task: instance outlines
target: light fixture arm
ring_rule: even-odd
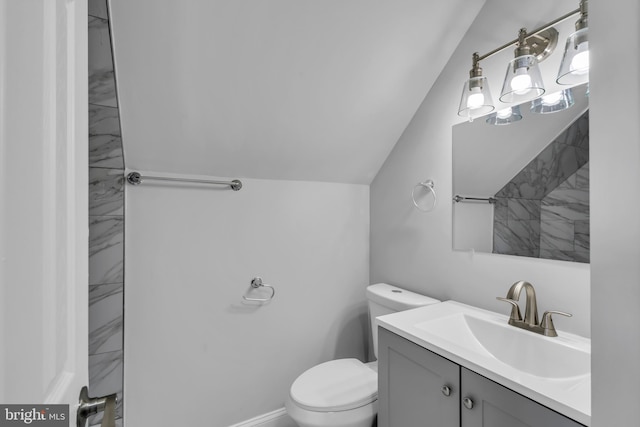
[[[477,78],[482,77],[482,69],[479,64],[479,55],[476,51],[472,57],[472,67],[469,73],[470,79],[469,88],[471,89],[475,87],[482,87],[482,80]]]
[[[472,78],[477,77],[481,77],[482,75],[482,69],[479,65],[479,56],[478,52],[475,52],[472,56],[472,68],[469,73],[471,79]]]
[[[584,28],[588,28],[588,0],[581,0],[580,5],[580,18],[575,24],[576,31],[578,31]]]
[[[566,20],[577,14],[582,14],[585,18],[585,27],[586,25],[586,13],[588,0],[581,0],[580,7],[542,26],[537,28],[530,32],[525,32],[524,37],[525,39],[538,34],[552,27],[557,24]],[[519,37],[481,56],[478,56],[477,61],[481,61],[490,57],[508,48],[519,44],[522,35],[519,33]]]
[[[517,47],[515,51],[515,57],[519,57],[525,55],[530,55],[531,51],[530,47],[527,43],[527,32],[526,28],[520,28],[519,33]]]

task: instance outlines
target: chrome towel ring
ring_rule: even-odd
[[[248,297],[244,294],[243,299],[247,301],[260,302],[267,302],[271,300],[275,295],[275,289],[272,285],[264,284],[261,277],[254,277],[251,282],[250,285],[252,289],[257,289],[261,287],[269,288],[271,291],[271,295],[266,298],[256,298]]]
[[[432,211],[435,207],[437,203],[437,198],[435,190],[435,186],[434,181],[430,179],[419,183],[414,186],[412,193],[412,198],[414,206],[419,210],[423,212],[428,212]],[[419,188],[425,188],[429,190],[433,196],[433,204],[429,207],[425,208],[419,204],[416,200],[416,190]]]

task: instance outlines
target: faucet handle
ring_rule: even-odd
[[[554,314],[562,315],[568,317],[572,317],[572,314],[560,311],[551,310],[549,311],[545,311],[542,317],[542,322],[541,320],[540,326],[543,330],[543,335],[551,337],[557,337],[558,335],[554,326],[552,316]]]
[[[512,305],[511,316],[510,314],[509,324],[513,324],[513,322],[520,321],[522,321],[522,317],[519,306],[517,301],[508,298],[496,297],[497,300],[501,301],[506,302]]]

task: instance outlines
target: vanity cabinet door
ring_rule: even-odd
[[[474,403],[470,410],[463,402],[461,413],[462,427],[583,427],[582,425],[550,409],[469,370],[461,367],[461,383],[462,393],[461,400],[468,398]]]
[[[460,427],[460,366],[421,347],[383,328],[378,328],[379,392],[378,400],[379,406],[378,427]]]

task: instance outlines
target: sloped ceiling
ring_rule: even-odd
[[[269,0],[110,0],[112,32],[126,168],[163,173],[370,184],[483,4],[485,0]]]

